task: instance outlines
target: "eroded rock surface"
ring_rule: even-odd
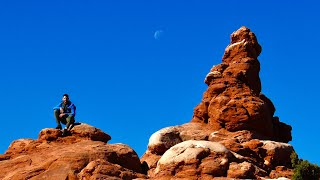
[[[290,155],[295,149],[288,143],[291,139],[291,126],[280,121],[274,114],[276,109],[271,100],[261,93],[261,84],[259,76],[260,64],[257,58],[261,52],[261,48],[254,33],[244,26],[231,34],[231,41],[225,50],[222,63],[212,67],[204,81],[208,86],[199,105],[195,107],[193,116],[190,122],[181,125],[168,127],[159,130],[150,137],[147,150],[140,159],[132,148],[124,144],[107,144],[111,137],[99,129],[85,124],[78,125],[73,128],[70,136],[62,137],[61,131],[54,129],[42,129],[37,140],[27,139],[20,139],[13,142],[5,153],[0,156],[0,179],[8,180],[23,179],[67,179],[71,180],[108,179],[135,179],[139,180],[146,179],[173,180],[177,179],[202,180],[221,179],[219,180],[242,179],[290,179],[293,173],[290,159]]]
[[[290,155],[295,149],[287,142],[291,141],[291,126],[279,121],[279,118],[274,116],[275,108],[271,100],[261,93],[261,84],[259,76],[260,64],[257,58],[261,52],[261,48],[254,33],[244,26],[231,34],[231,41],[225,50],[222,63],[212,67],[205,79],[208,89],[204,92],[202,100],[195,109],[191,122],[178,126],[164,128],[154,133],[150,138],[148,148],[141,160],[149,166],[148,174],[150,178],[159,179],[174,179],[178,178],[185,179],[257,179],[280,178],[290,178],[292,174]],[[220,151],[212,147],[219,147]]]
[[[205,79],[205,83],[209,86],[203,97],[202,101],[195,109],[192,121],[197,122],[201,122],[209,124],[214,129],[219,129],[224,128],[229,131],[249,130],[266,138],[283,142],[289,142],[291,139],[291,127],[279,121],[278,117],[274,117],[275,108],[271,101],[265,95],[261,94],[261,84],[259,76],[260,64],[257,58],[261,51],[261,46],[259,45],[255,35],[247,27],[242,27],[231,35],[231,42],[226,49],[222,59],[222,63],[212,68]]]
[[[20,139],[12,142],[5,154],[0,156],[0,179],[6,180],[17,179],[65,179],[92,179],[101,178],[124,179],[147,178],[142,172],[139,158],[134,150],[125,144],[107,144],[111,137],[99,129],[86,124],[81,124],[73,128],[70,136],[63,137],[60,130],[48,128],[41,131],[37,140],[27,139]]]

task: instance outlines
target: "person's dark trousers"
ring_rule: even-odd
[[[54,110],[54,114],[56,121],[57,125],[61,127],[61,123],[65,125],[66,125],[67,128],[71,127],[69,126],[71,125],[75,122],[74,117],[73,115],[66,115],[61,118],[59,117],[60,113],[60,110]]]

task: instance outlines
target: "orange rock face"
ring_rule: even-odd
[[[45,129],[40,132],[38,140],[24,139],[17,140],[12,143],[4,155],[0,155],[0,179],[62,179],[122,179],[145,178],[142,172],[139,158],[133,149],[126,145],[122,144],[107,144],[107,141],[111,139],[109,135],[94,127],[84,124],[73,127],[71,136],[61,137],[61,130],[51,129]]]
[[[242,27],[231,35],[231,42],[226,49],[221,64],[213,67],[205,79],[205,83],[209,86],[203,97],[202,102],[195,108],[192,122],[202,122],[207,124],[213,129],[217,130],[223,128],[230,131],[248,130],[265,137],[265,139],[270,139],[288,143],[291,139],[291,127],[279,121],[277,117],[273,117],[275,109],[271,101],[261,93],[261,85],[259,76],[260,64],[257,58],[261,51],[261,47],[258,42],[254,34],[247,27]]]
[[[294,150],[292,146],[288,143],[291,139],[291,127],[279,121],[279,117],[274,117],[275,108],[271,100],[261,93],[261,84],[259,76],[260,64],[257,58],[261,52],[261,48],[254,34],[247,27],[242,27],[231,35],[231,42],[226,48],[221,64],[212,67],[205,79],[208,89],[204,92],[202,101],[194,110],[194,114],[191,122],[178,126],[164,128],[154,133],[150,138],[147,151],[140,160],[148,165],[148,174],[151,179],[253,179],[285,177],[289,179],[292,175],[290,155]]]

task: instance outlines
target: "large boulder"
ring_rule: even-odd
[[[155,171],[155,177],[161,177],[172,176],[184,178],[191,179],[203,176],[214,178],[213,177],[225,176],[228,168],[229,159],[232,155],[227,148],[219,143],[207,141],[193,140],[189,140],[178,144],[172,147],[164,153],[158,162]]]
[[[70,136],[64,137],[59,130],[48,128],[41,131],[37,140],[27,139],[22,139],[12,142],[8,149],[0,160],[0,179],[76,179],[94,179],[98,177],[106,177],[116,179],[123,179],[146,178],[142,171],[140,161],[138,156],[134,150],[125,144],[107,144],[106,142],[112,138],[110,136],[99,129],[86,124],[81,124],[73,128]]]
[[[212,130],[206,128],[202,123],[186,123],[179,126],[173,126],[164,128],[152,134],[149,139],[148,148],[147,150],[141,158],[141,162],[147,163],[149,171],[148,170],[149,176],[153,177],[154,171],[157,165],[158,161],[165,152],[173,146],[187,140],[207,140]]]

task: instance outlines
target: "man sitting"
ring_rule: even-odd
[[[65,125],[67,125],[66,126],[63,131],[63,136],[66,136],[67,134],[71,129],[75,121],[76,110],[76,106],[69,100],[69,96],[68,94],[64,94],[62,98],[62,102],[57,105],[57,106],[53,108],[54,110],[54,114],[56,121],[57,125],[56,129],[62,129],[61,123]]]

